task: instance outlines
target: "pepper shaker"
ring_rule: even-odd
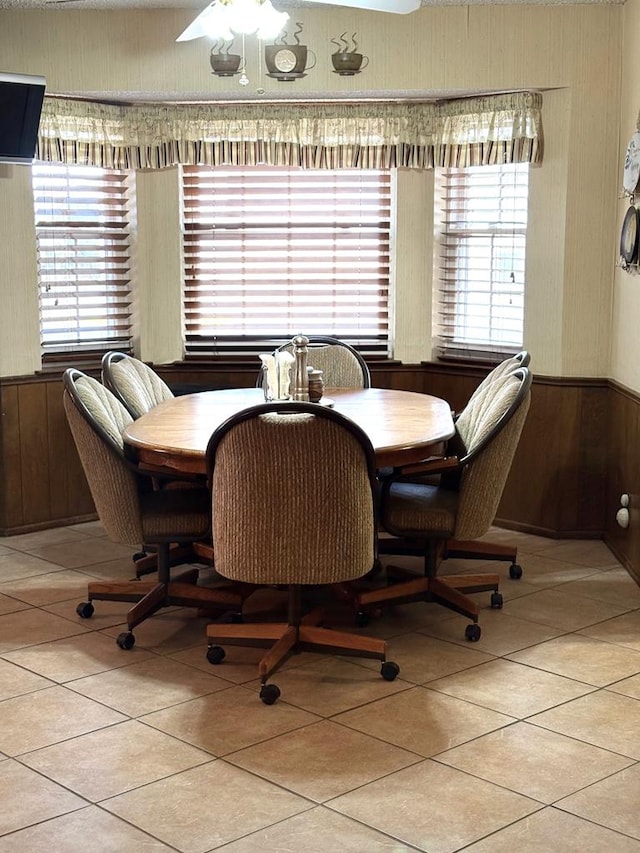
[[[307,367],[308,346],[309,340],[306,336],[299,334],[292,339],[292,344],[294,348],[295,366],[293,397],[294,401],[309,401],[309,391]]]
[[[318,403],[322,398],[324,391],[323,370],[308,368],[309,373],[308,386],[309,398],[310,402]]]

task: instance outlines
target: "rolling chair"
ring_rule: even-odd
[[[265,704],[273,704],[281,694],[276,684],[266,682],[291,654],[301,650],[369,657],[381,660],[381,676],[392,681],[400,671],[396,664],[386,660],[385,641],[322,628],[323,610],[315,608],[303,616],[302,587],[334,584],[365,576],[375,559],[375,465],[372,444],[359,427],[340,413],[314,404],[283,402],[255,406],[236,414],[214,432],[207,446],[207,467],[212,496],[213,535],[216,547],[216,569],[222,576],[247,584],[286,586],[288,591],[288,622],[279,624],[210,624],[207,629],[209,647],[207,657],[212,664],[221,664],[225,656],[223,645],[233,644],[269,648],[257,667],[261,683],[260,697]]]
[[[498,590],[500,577],[496,574],[436,576],[451,539],[465,541],[475,539],[485,534],[493,522],[529,408],[531,379],[530,370],[521,367],[486,386],[465,409],[456,422],[456,434],[449,444],[449,456],[420,466],[424,474],[440,476],[434,481],[418,481],[397,472],[383,481],[380,505],[380,526],[393,537],[379,541],[386,554],[421,554],[424,559],[424,573],[420,576],[391,566],[387,566],[388,586],[362,590],[347,588],[345,593],[361,615],[388,605],[421,600],[438,602],[472,619],[465,632],[467,640],[476,641],[481,637],[477,605],[466,593],[492,590],[491,606],[502,607],[502,597]]]
[[[134,546],[141,541],[152,543],[157,549],[158,581],[91,581],[88,585],[88,599],[79,604],[76,611],[81,618],[90,618],[94,612],[93,600],[125,601],[134,603],[127,615],[127,630],[118,635],[117,644],[124,649],[131,649],[135,642],[133,628],[161,608],[174,605],[195,607],[209,613],[222,609],[237,609],[254,588],[223,583],[210,587],[197,586],[199,571],[193,567],[172,579],[169,553],[170,543],[192,542],[209,536],[211,523],[210,501],[207,487],[155,489],[149,477],[140,473],[135,464],[125,454],[122,432],[132,418],[111,392],[96,380],[75,369],[68,369],[63,376],[63,402],[67,418],[101,523],[110,539],[121,544]]]
[[[475,541],[462,541],[453,539],[446,543],[443,559],[453,558],[472,559],[487,561],[504,561],[510,563],[509,574],[512,579],[521,579],[523,572],[522,568],[517,561],[517,547],[479,540]],[[469,403],[489,385],[501,377],[520,367],[528,367],[530,363],[530,354],[524,350],[514,356],[504,360],[498,365],[485,377],[472,394]]]
[[[114,351],[109,351],[102,358],[102,382],[119,400],[129,412],[134,419],[140,417],[151,409],[165,400],[173,397],[171,390],[156,372],[142,361],[126,354]]]
[[[371,379],[369,369],[362,355],[353,347],[337,338],[330,336],[308,336],[309,341],[308,354],[308,365],[323,371],[323,380],[326,387],[363,388],[371,388]],[[286,349],[293,352],[293,346],[290,341],[281,345],[278,350]],[[262,377],[260,374],[257,385],[261,384]]]
[[[127,410],[134,419],[139,418],[157,405],[174,396],[169,387],[154,370],[140,360],[122,352],[109,351],[102,358],[102,382]],[[200,557],[210,564],[213,560],[213,550],[211,544],[196,542],[172,547],[170,557],[172,564],[178,564],[194,557]],[[142,550],[132,555],[137,578],[156,571],[158,567],[157,554],[147,552],[147,546],[151,543],[142,543]]]

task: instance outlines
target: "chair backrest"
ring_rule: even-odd
[[[129,355],[119,352],[112,351],[105,354],[102,360],[102,382],[118,399],[127,409],[134,418],[138,418],[163,401],[173,397],[173,393],[156,372],[143,362]]]
[[[207,448],[207,466],[212,495],[212,515],[216,570],[223,576],[250,583],[287,584],[328,584],[361,577],[372,568],[375,557],[375,459],[370,440],[359,427],[343,415],[319,405],[300,403],[271,403],[252,407],[233,416],[213,433]]]
[[[528,351],[523,350],[515,355],[504,360],[493,369],[487,375],[477,387],[473,393],[471,399],[488,385],[505,375],[520,367],[528,367],[530,362],[530,355]]]
[[[134,466],[126,460],[122,431],[132,420],[131,415],[114,395],[98,381],[76,369],[70,368],[63,374],[63,402],[68,421],[99,517],[108,536],[114,541],[128,545],[139,545],[143,540],[138,478]]]
[[[456,423],[457,434],[466,451],[461,454],[462,465],[458,488],[459,493],[454,536],[458,539],[473,539],[484,534],[493,523],[520,437],[530,404],[531,372],[525,367],[521,367],[486,386],[465,409]]]
[[[323,371],[323,380],[326,387],[341,388],[371,388],[371,381],[369,369],[362,355],[350,345],[336,338],[329,336],[309,336],[308,365]],[[286,349],[293,352],[293,346],[290,341],[277,348],[281,350]]]

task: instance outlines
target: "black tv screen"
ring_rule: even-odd
[[[39,125],[45,89],[45,78],[37,76],[0,72],[0,163],[13,163],[32,164],[35,152]]]

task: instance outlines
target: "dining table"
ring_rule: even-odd
[[[259,388],[239,388],[213,391],[205,391],[173,397],[159,404],[126,427],[123,436],[127,451],[135,456],[141,470],[198,475],[206,475],[206,447],[213,432],[231,416],[242,410],[265,402],[263,389]],[[447,440],[453,436],[455,431],[450,405],[443,399],[423,393],[377,388],[327,388],[321,401],[314,405],[330,405],[362,428],[372,442],[378,468],[397,467],[418,462],[430,457],[442,455]]]

